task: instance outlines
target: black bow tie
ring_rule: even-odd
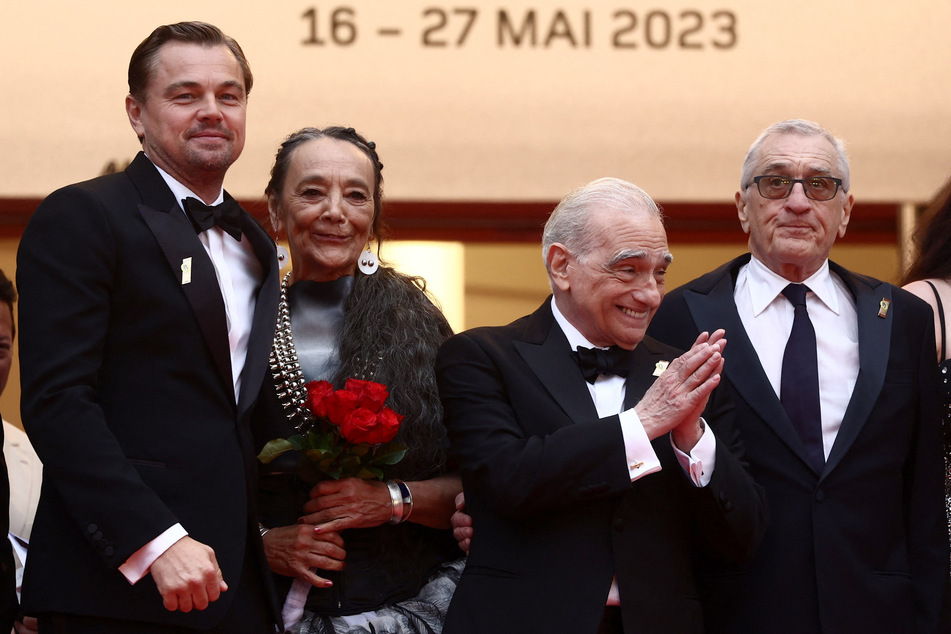
[[[626,377],[629,373],[632,351],[626,350],[617,346],[612,346],[606,349],[578,347],[575,353],[586,381],[593,384],[600,374],[608,374]]]
[[[220,205],[208,206],[196,198],[189,197],[183,200],[183,205],[197,233],[205,231],[216,225],[233,237],[236,241],[240,241],[242,233],[240,224],[242,211],[240,207],[233,198],[227,197]]]

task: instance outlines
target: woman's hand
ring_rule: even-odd
[[[451,517],[451,521],[453,529],[453,536],[457,541],[460,549],[468,556],[473,534],[472,520],[471,516],[465,513],[465,500],[464,493],[460,492],[455,498],[456,510]]]
[[[392,516],[393,508],[390,493],[385,483],[354,478],[339,480],[329,480],[318,483],[311,491],[311,499],[304,506],[305,515],[298,522],[318,525],[316,531],[339,532],[349,528],[372,527],[387,523]],[[462,490],[460,478],[454,474],[446,474],[428,480],[405,482],[413,497],[413,508],[408,521],[434,528],[452,528],[450,519],[455,509],[455,498]]]
[[[337,533],[325,531],[317,532],[313,525],[299,524],[294,526],[276,527],[269,530],[263,538],[266,555],[270,569],[277,574],[299,578],[307,581],[316,587],[330,587],[332,583],[314,573],[313,569],[338,571],[343,569],[346,555],[343,539]]]
[[[320,533],[328,532],[337,533],[346,529],[373,527],[387,523],[391,517],[393,508],[390,493],[385,483],[376,481],[368,481],[356,478],[348,478],[340,480],[327,480],[319,482],[311,491],[311,499],[304,505],[305,516],[300,519],[299,523],[318,525],[316,530]]]

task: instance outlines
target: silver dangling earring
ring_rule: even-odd
[[[366,275],[372,275],[379,269],[379,261],[375,253],[370,250],[370,245],[368,240],[367,248],[360,254],[358,262],[358,269]]]
[[[277,237],[275,237],[276,252],[279,269],[285,268],[290,262],[290,254],[287,248],[280,244]]]

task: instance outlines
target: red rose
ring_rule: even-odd
[[[385,385],[371,381],[349,378],[346,383],[345,388],[348,392],[354,393],[357,397],[359,406],[370,410],[375,413],[380,411],[389,394]]]
[[[404,417],[403,415],[397,413],[388,407],[377,413],[378,426],[387,430],[383,440],[379,442],[388,442],[394,438],[399,430]]]
[[[337,390],[323,400],[323,403],[326,408],[326,418],[332,423],[336,425],[342,425],[349,414],[357,409],[357,398],[354,393],[343,390]]]
[[[305,407],[311,411],[317,417],[327,417],[327,411],[324,400],[334,392],[332,384],[327,381],[311,381],[306,386],[308,396],[305,402]]]
[[[349,414],[339,430],[343,438],[352,443],[379,444],[392,438],[387,428],[380,424],[376,414],[365,408],[358,408]]]

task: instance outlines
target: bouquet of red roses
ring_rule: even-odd
[[[335,390],[329,381],[312,381],[306,385],[308,396],[304,404],[315,420],[306,432],[268,442],[257,457],[266,464],[288,451],[298,451],[303,457],[300,472],[301,478],[310,482],[351,477],[383,480],[382,466],[396,464],[404,457],[407,448],[393,441],[404,417],[384,405],[389,394],[384,384],[349,378],[343,390]],[[282,615],[287,631],[291,631],[301,618],[311,586],[308,581],[298,578],[293,581],[282,610]]]
[[[312,483],[324,479],[340,479],[348,477],[383,480],[382,466],[396,464],[405,456],[405,446],[391,442],[396,435],[404,417],[384,405],[389,394],[385,385],[375,382],[349,378],[343,390],[335,390],[329,381],[313,381],[306,385],[308,396],[304,404],[316,420],[308,431],[283,439],[276,439],[267,443],[258,456],[265,465],[288,451],[298,451],[305,458],[301,468],[301,476]]]

